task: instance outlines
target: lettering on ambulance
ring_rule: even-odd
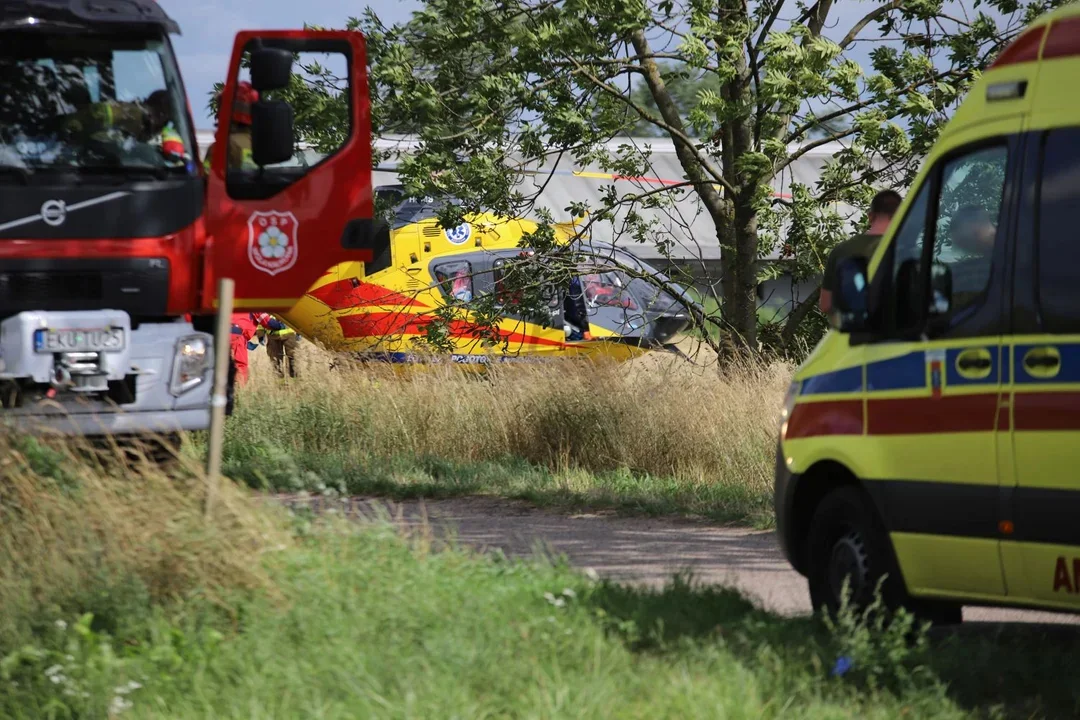
[[[1053,593],[1057,594],[1062,591],[1067,594],[1080,594],[1080,558],[1075,557],[1071,559],[1071,575],[1070,572],[1070,567],[1065,556],[1058,556],[1056,562],[1053,581]]]

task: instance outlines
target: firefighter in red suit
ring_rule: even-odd
[[[251,313],[234,313],[231,318],[232,325],[231,344],[231,352],[237,371],[237,383],[242,386],[246,383],[248,376],[249,358],[248,360],[249,343],[255,335],[257,327]]]

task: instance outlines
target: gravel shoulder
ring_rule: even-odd
[[[693,519],[628,517],[606,512],[568,514],[537,508],[522,502],[483,497],[399,502],[370,498],[354,498],[333,503],[358,519],[388,518],[409,532],[428,531],[437,538],[450,539],[481,551],[500,551],[509,556],[526,556],[539,552],[566,556],[571,565],[622,582],[660,587],[678,571],[690,571],[697,582],[736,587],[764,609],[786,616],[810,614],[811,609],[806,581],[790,567],[782,556],[773,532],[721,526]],[[1080,615],[1075,614],[964,607],[964,622],[1080,624]],[[297,498],[277,496],[287,504],[299,503]]]

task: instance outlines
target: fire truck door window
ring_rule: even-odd
[[[301,39],[290,43],[289,49],[294,50],[293,77],[286,88],[259,93],[251,89],[246,52],[237,78],[238,86],[229,118],[230,130],[227,158],[227,192],[235,199],[261,199],[271,197],[296,182],[340,152],[353,133],[349,100],[352,81],[348,44],[337,41]],[[292,107],[294,120],[293,133],[294,150],[291,158],[283,162],[265,165],[260,172],[252,152],[252,109],[260,101],[283,101]]]

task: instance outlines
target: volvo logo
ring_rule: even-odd
[[[15,228],[39,222],[43,222],[52,227],[57,227],[63,224],[66,220],[68,213],[95,206],[124,198],[132,193],[125,191],[119,191],[69,204],[64,201],[57,199],[48,200],[42,204],[37,214],[0,223],[0,234]]]
[[[54,227],[61,225],[66,220],[67,209],[63,200],[47,200],[41,207],[41,218],[47,224]]]

